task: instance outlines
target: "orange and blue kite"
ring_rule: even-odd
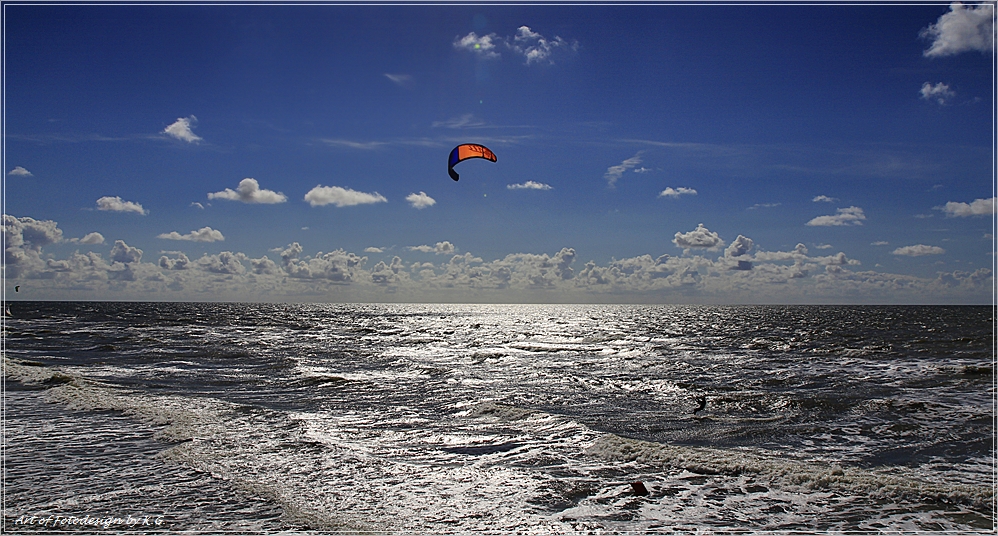
[[[459,181],[459,175],[454,170],[455,165],[465,160],[473,158],[482,158],[496,163],[497,159],[491,150],[484,146],[476,144],[461,144],[454,148],[450,154],[448,161],[448,175],[455,181]]]

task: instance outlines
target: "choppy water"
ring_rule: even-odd
[[[5,326],[5,530],[30,531],[64,520],[59,528],[94,530],[80,520],[116,520],[121,528],[222,531],[333,530],[425,531],[638,531],[667,529],[989,531],[994,528],[995,443],[993,321],[990,307],[788,307],[176,304],[13,302]],[[642,481],[650,493],[637,496],[629,483]]]

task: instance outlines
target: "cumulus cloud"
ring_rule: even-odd
[[[836,266],[859,265],[859,261],[854,259],[850,259],[842,252],[836,253],[838,254],[822,257],[815,257],[808,259],[819,264],[827,266]]]
[[[936,207],[937,210],[942,210],[948,217],[962,217],[986,215],[990,215],[995,213],[996,202],[998,202],[998,198],[991,198],[989,199],[977,199],[971,203],[955,202],[947,202],[943,207]]]
[[[925,57],[937,57],[948,56],[970,51],[988,52],[993,50],[995,37],[993,18],[993,4],[984,3],[968,7],[957,1],[949,5],[951,11],[939,17],[936,23],[931,24],[920,32],[920,37],[933,40],[930,46],[924,53]]]
[[[38,251],[44,246],[61,242],[63,233],[58,227],[56,222],[51,220],[37,220],[27,217],[14,219],[4,215],[5,232],[8,226],[12,226],[11,232],[15,232],[17,236],[7,236],[7,245],[20,246]]]
[[[245,203],[268,204],[274,204],[286,202],[288,198],[282,193],[260,188],[258,181],[252,178],[245,178],[240,182],[235,191],[228,188],[222,191],[208,194],[208,199],[220,199],[238,201]]]
[[[266,256],[259,259],[248,259],[252,269],[252,273],[260,275],[269,275],[278,276],[282,274],[280,267]]]
[[[371,271],[371,280],[375,285],[394,288],[399,284],[409,279],[407,274],[403,271],[404,267],[402,259],[396,255],[389,264],[382,262],[377,263]]]
[[[8,172],[8,176],[18,176],[25,177],[32,176],[32,173],[23,167],[17,165],[15,168]]]
[[[191,267],[191,262],[185,254],[181,252],[175,252],[176,258],[172,258],[165,255],[160,257],[158,265],[162,268],[168,270],[185,270]]]
[[[91,232],[81,238],[77,239],[70,239],[70,242],[91,245],[96,245],[103,244],[105,240],[104,236],[100,233],[96,232]]]
[[[558,36],[548,38],[524,25],[518,28],[514,36],[504,38],[494,33],[479,37],[474,31],[463,37],[456,37],[453,43],[454,48],[472,53],[483,59],[499,59],[501,55],[496,48],[501,44],[507,49],[524,58],[527,65],[538,63],[554,64],[557,58],[563,58],[578,52],[579,45],[577,41],[570,41]]]
[[[837,209],[837,214],[833,215],[820,216],[812,219],[805,225],[812,226],[837,226],[862,225],[862,220],[866,220],[863,210],[858,207],[852,206],[850,207]]]
[[[911,246],[899,247],[891,253],[895,255],[912,256],[919,256],[944,254],[945,250],[939,247],[920,244]]]
[[[723,256],[719,258],[717,262],[718,266],[730,270],[748,271],[754,268],[752,261],[750,259],[749,253],[754,246],[754,241],[742,235],[739,235],[724,252]]]
[[[133,212],[144,215],[148,213],[140,204],[128,201],[124,201],[121,197],[115,196],[105,196],[97,200],[98,210],[104,211],[121,212]]]
[[[61,242],[63,234],[54,220],[38,220],[28,217],[19,218],[3,214],[3,225],[5,249],[5,257],[4,268],[6,276],[17,277],[25,272],[39,269],[45,264],[41,257],[42,247]]]
[[[158,235],[157,238],[163,239],[187,241],[202,242],[209,242],[224,241],[224,237],[221,232],[206,226],[198,230],[182,235],[175,231]]]
[[[368,257],[361,257],[343,250],[338,250],[324,254],[320,252],[313,257],[298,258],[302,248],[295,242],[281,255],[284,262],[284,271],[292,278],[311,280],[324,280],[339,284],[347,284],[361,278],[363,267]],[[291,252],[291,256],[286,254]]]
[[[521,26],[511,41],[507,40],[507,46],[515,52],[524,56],[527,64],[542,62],[553,64],[556,56],[566,53],[578,51],[578,43],[574,41],[570,42],[558,36],[549,39],[525,26]]]
[[[215,255],[210,255],[206,254],[196,261],[198,268],[207,272],[218,274],[223,274],[238,275],[246,272],[246,267],[241,263],[248,258],[245,254],[225,251]]]
[[[833,198],[828,196],[822,195],[818,195],[811,200],[814,202],[832,202],[837,201],[837,198]]]
[[[370,204],[382,202],[388,202],[386,198],[376,192],[372,193],[361,192],[337,186],[325,186],[317,185],[304,196],[304,200],[314,207],[332,204],[338,207],[352,206],[364,204]]]
[[[424,245],[418,246],[411,246],[407,249],[411,251],[416,251],[426,253],[434,253],[439,255],[444,254],[454,254],[456,251],[456,247],[448,241],[444,241],[442,242],[438,242],[433,246]]]
[[[964,286],[974,288],[986,288],[989,284],[992,277],[992,272],[990,269],[982,268],[973,272],[959,271],[955,271],[950,273],[944,272],[939,273],[937,278],[934,282],[942,286],[949,288]]]
[[[375,247],[371,246],[373,247],[368,247],[364,249],[365,254],[366,253],[383,253],[384,249],[383,248]]]
[[[696,189],[681,187],[676,188],[668,187],[666,189],[659,193],[658,197],[666,197],[677,198],[681,195],[696,195],[697,193]]]
[[[676,246],[682,248],[687,252],[691,249],[704,249],[717,250],[724,246],[724,242],[717,233],[709,231],[701,222],[696,229],[687,233],[676,232],[673,242]]]
[[[129,246],[122,240],[116,240],[114,245],[110,253],[111,260],[115,262],[126,263],[140,263],[143,252],[141,249]]]
[[[453,43],[454,48],[470,52],[483,59],[499,59],[500,53],[495,50],[497,41],[501,42],[501,39],[495,33],[479,37],[475,32],[471,32],[463,37],[456,37]]]
[[[956,93],[950,89],[948,85],[941,82],[934,85],[926,81],[922,86],[920,92],[922,100],[935,100],[941,105],[945,105],[952,98],[956,96]]]
[[[117,240],[107,256],[91,251],[57,258],[42,248],[64,241],[56,223],[3,215],[6,257],[2,270],[10,286],[31,279],[46,281],[33,288],[38,299],[205,299],[276,301],[298,300],[361,301],[573,301],[616,301],[760,303],[816,303],[854,298],[862,302],[923,303],[990,303],[993,273],[985,268],[940,273],[934,279],[854,269],[861,263],[843,253],[812,258],[802,243],[788,251],[761,251],[753,240],[739,234],[717,259],[696,255],[641,255],[597,264],[594,260],[579,264],[575,249],[566,247],[554,253],[514,253],[489,261],[469,253],[456,254],[456,248],[447,241],[412,249],[441,254],[432,263],[425,260],[405,262],[402,255],[366,267],[367,258],[342,250],[306,255],[298,242],[273,250],[280,258],[249,258],[245,253],[226,251],[194,259],[179,251],[163,251],[152,261],[144,260],[142,250]],[[700,250],[723,249],[723,241],[701,225],[692,233],[678,233],[677,242]],[[917,245],[899,249],[898,255],[937,254],[933,246]]]
[[[197,143],[203,139],[192,132],[192,127],[197,121],[196,117],[192,115],[186,118],[179,118],[173,123],[165,128],[163,132],[176,139],[190,143]]]
[[[725,251],[725,256],[730,257],[734,257],[747,255],[754,245],[754,241],[753,240],[742,235],[738,235],[738,236]]]
[[[424,192],[420,191],[419,193],[411,193],[406,197],[406,201],[413,207],[417,209],[423,209],[434,205],[436,201]]]
[[[525,183],[519,184],[508,184],[506,189],[513,190],[525,189],[532,190],[551,190],[553,189],[550,185],[533,181],[526,181]]]
[[[603,177],[607,180],[608,187],[613,188],[615,184],[627,170],[634,168],[642,162],[640,151],[636,155],[623,161],[621,164],[612,166],[609,167]]]

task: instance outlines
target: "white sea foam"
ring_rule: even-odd
[[[829,490],[887,500],[917,501],[928,500],[944,503],[963,503],[980,509],[994,503],[995,491],[991,486],[954,484],[941,485],[899,475],[811,461],[790,459],[785,454],[765,456],[757,452],[699,447],[685,447],[647,442],[608,434],[603,436],[589,449],[590,453],[608,459],[628,462],[632,461],[660,467],[666,470],[684,470],[703,475],[751,475],[776,485],[792,489]]]

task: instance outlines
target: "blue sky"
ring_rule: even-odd
[[[749,303],[991,303],[994,259],[994,13],[990,5],[725,6],[721,5],[555,5],[43,6],[4,4],[4,168],[5,290],[9,299]],[[499,159],[461,162],[459,183],[447,177],[446,158],[455,144],[486,144]]]

